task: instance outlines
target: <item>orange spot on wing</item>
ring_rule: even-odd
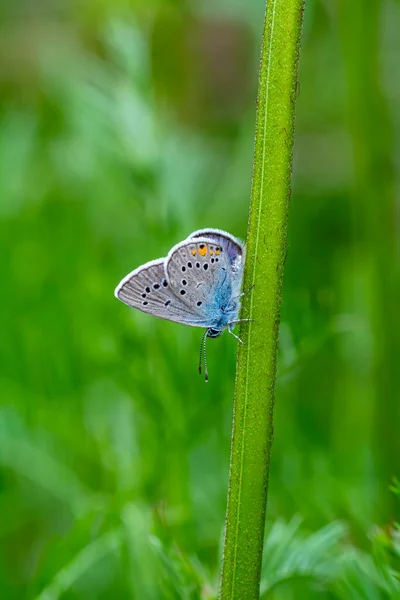
[[[194,250],[196,249],[192,250],[192,255],[195,256],[196,254],[196,250]]]
[[[217,256],[218,255],[220,254],[220,249],[218,248],[217,247],[215,252]]]
[[[212,257],[214,253],[214,252],[210,249],[209,253]]]
[[[207,252],[207,245],[203,244],[200,244],[199,249],[199,253],[201,256],[205,256]]]

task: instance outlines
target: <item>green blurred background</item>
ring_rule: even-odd
[[[142,263],[167,254],[170,247],[196,229],[217,226],[245,239],[251,176],[258,64],[264,7],[263,0],[164,1],[16,0],[0,7],[0,397],[0,597],[5,600],[216,599],[227,489],[236,343],[229,335],[208,344],[209,385],[197,373],[200,332],[130,310],[112,296],[114,287],[125,274]],[[263,572],[262,597],[277,600],[400,598],[395,572],[400,561],[399,500],[389,486],[400,471],[399,165],[400,161],[400,2],[393,0],[307,0],[298,90],[292,204],[282,313],[275,429],[268,509],[266,564]]]

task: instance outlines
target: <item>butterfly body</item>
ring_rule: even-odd
[[[215,304],[210,310],[211,321],[208,327],[209,328],[208,337],[218,337],[229,325],[231,323],[237,320],[240,308],[240,302],[237,300],[232,298],[232,289],[227,286],[221,289],[221,292],[217,294]]]
[[[158,317],[191,326],[206,328],[205,337],[218,337],[226,328],[231,333],[238,320],[239,313],[244,255],[244,247],[242,242],[228,233],[217,229],[203,229],[192,233],[189,237],[172,248],[166,257],[148,262],[130,273],[120,282],[115,291],[115,296],[127,305]]]

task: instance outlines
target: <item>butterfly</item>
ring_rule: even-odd
[[[206,338],[217,338],[225,329],[240,342],[240,338],[233,333],[234,326],[241,321],[238,317],[241,305],[240,301],[245,250],[243,242],[225,231],[211,228],[194,231],[188,238],[174,246],[166,257],[151,261],[139,267],[124,277],[115,290],[115,296],[127,305],[163,319],[196,327],[205,328],[200,348],[199,374],[202,372],[202,360],[204,356],[205,381],[209,381],[206,359]]]

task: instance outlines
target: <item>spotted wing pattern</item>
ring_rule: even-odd
[[[128,305],[158,317],[187,325],[210,328],[215,327],[227,313],[224,314],[225,309],[238,310],[240,303],[236,300],[240,293],[244,247],[240,240],[223,231],[215,229],[207,229],[194,232],[187,239],[173,247],[168,256],[145,264],[129,274],[120,282],[115,291],[115,296]]]
[[[239,239],[221,230],[209,228],[193,232],[188,239],[196,240],[198,238],[206,238],[214,242],[218,246],[222,248],[226,254],[228,256],[231,270],[231,276],[233,280],[238,279],[240,280],[242,274],[245,251],[243,242]]]
[[[115,296],[126,304],[142,311],[164,319],[193,326],[206,327],[207,323],[201,317],[196,310],[192,311],[188,305],[182,301],[182,299],[174,293],[168,281],[164,266],[165,259],[159,259],[145,264],[129,274],[120,282],[115,291]]]
[[[232,289],[229,259],[224,249],[212,240],[200,237],[195,240],[188,239],[174,247],[168,255],[166,263],[166,270],[171,287],[175,294],[179,295],[190,310],[197,310],[211,326],[218,320],[218,312],[220,303],[228,303]]]

